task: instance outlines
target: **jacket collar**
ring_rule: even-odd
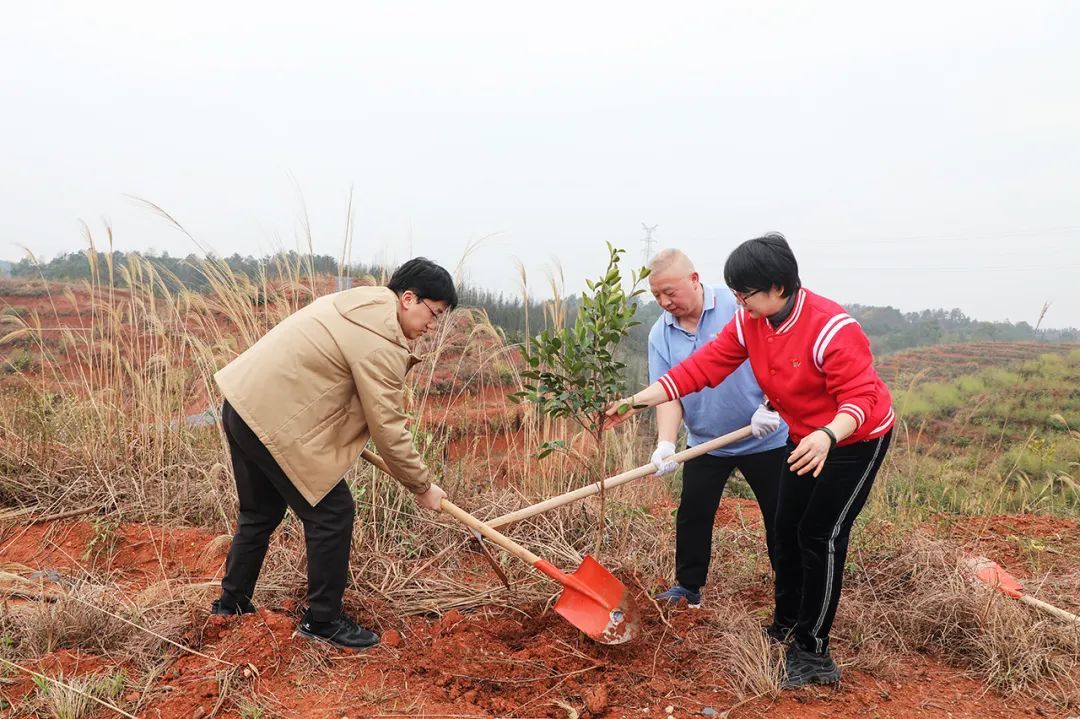
[[[800,288],[797,293],[793,307],[787,319],[775,329],[775,334],[782,334],[791,331],[797,323],[801,315],[806,298],[806,289]],[[767,326],[770,326],[766,317],[765,321]]]
[[[333,303],[338,312],[347,320],[376,334],[406,350],[415,361],[410,360],[410,366],[420,361],[414,356],[397,319],[396,307],[397,295],[387,287],[359,287],[335,293]]]

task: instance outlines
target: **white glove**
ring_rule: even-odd
[[[671,457],[677,452],[675,446],[672,442],[666,441],[659,441],[651,459],[652,463],[657,467],[656,476],[664,476],[675,472],[678,468],[679,463],[667,459]]]
[[[415,496],[415,501],[423,507],[430,510],[438,512],[442,511],[441,505],[442,501],[447,495],[438,485],[431,484],[428,490],[421,494]]]
[[[751,424],[752,435],[756,438],[761,438],[765,437],[778,429],[780,424],[780,416],[776,411],[768,409],[763,403],[752,415]]]

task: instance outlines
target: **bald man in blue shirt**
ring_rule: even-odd
[[[683,469],[683,489],[676,519],[676,584],[655,598],[675,604],[684,599],[691,608],[701,607],[701,589],[706,582],[711,553],[713,523],[728,476],[738,468],[753,490],[764,519],[767,549],[772,564],[772,538],[778,485],[786,453],[787,428],[777,413],[769,408],[747,361],[719,385],[656,407],[658,442],[651,461],[659,467],[658,476],[673,473],[679,465],[671,460],[680,426],[686,424],[688,446],[692,447],[750,424],[754,436],[685,462]],[[651,260],[649,282],[653,296],[664,311],[650,330],[648,346],[650,384],[655,381],[711,339],[734,317],[738,305],[727,287],[704,285],[689,258],[677,249],[664,249]]]

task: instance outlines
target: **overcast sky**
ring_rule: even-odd
[[[603,268],[608,239],[641,264],[643,224],[656,225],[656,245],[686,249],[707,281],[721,283],[724,259],[736,243],[772,229],[785,232],[797,253],[805,285],[842,303],[893,305],[905,311],[953,306],[976,318],[1036,321],[1042,302],[1053,302],[1044,326],[1080,326],[1080,2],[799,3],[766,1],[681,3],[347,2],[33,2],[6,5],[0,32],[0,144],[0,259],[18,260],[25,246],[44,258],[85,247],[79,219],[100,235],[110,221],[118,248],[190,253],[198,248],[126,195],[158,202],[218,254],[261,254],[296,244],[305,203],[318,253],[341,255],[350,187],[355,192],[353,261],[400,261],[419,253],[453,267],[471,241],[487,238],[465,264],[472,282],[514,293],[520,258],[539,290],[547,266],[561,263],[570,293]]]

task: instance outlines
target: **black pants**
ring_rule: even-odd
[[[734,469],[738,468],[749,484],[761,510],[765,526],[767,551],[772,565],[774,541],[773,522],[776,510],[779,479],[789,450],[783,447],[774,450],[739,456],[715,456],[706,454],[687,461],[683,466],[683,489],[676,519],[676,579],[681,586],[696,592],[706,583],[711,555],[713,528],[716,514],[727,480]]]
[[[340,616],[347,575],[355,510],[353,499],[346,483],[342,480],[313,508],[299,492],[252,430],[226,401],[223,406],[222,419],[230,449],[239,501],[238,527],[227,558],[225,575],[222,581],[222,600],[238,607],[250,601],[267,552],[271,535],[283,519],[288,506],[303,522],[307,554],[308,602],[312,618],[318,621],[332,621]]]
[[[815,479],[811,474],[796,476],[785,462],[780,484],[775,528],[776,548],[775,621],[783,627],[794,627],[796,639],[804,649],[820,653],[827,651],[829,635],[840,597],[850,531],[854,521],[866,502],[891,440],[891,431],[879,438],[832,449],[819,476]],[[795,448],[789,442],[788,453]]]

